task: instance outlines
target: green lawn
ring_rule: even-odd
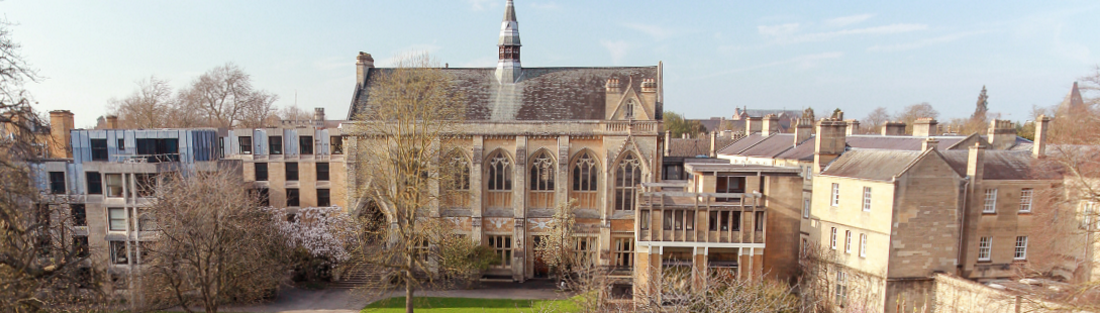
[[[532,300],[498,299],[448,298],[426,297],[418,297],[414,300],[417,312],[434,313],[494,313],[517,312],[538,312],[540,308],[557,307],[553,312],[572,312],[576,309],[570,300]],[[395,297],[376,302],[369,305],[360,312],[364,313],[393,313],[404,312],[405,297]]]

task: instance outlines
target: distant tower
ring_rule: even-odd
[[[501,84],[508,84],[515,83],[519,78],[522,70],[520,60],[520,48],[521,46],[517,20],[512,0],[507,0],[505,12],[501,28],[500,37],[498,43],[498,63],[495,75],[498,80]]]

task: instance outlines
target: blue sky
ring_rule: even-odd
[[[1073,81],[1100,63],[1100,1],[1052,1],[1030,2],[958,1],[876,2],[620,1],[515,0],[523,45],[523,66],[561,66],[653,65],[665,62],[665,108],[695,118],[731,115],[734,107],[831,110],[838,107],[857,119],[880,105],[893,112],[908,104],[928,102],[941,112],[941,120],[970,115],[983,84],[989,89],[991,110],[1013,120],[1026,120],[1033,105],[1048,106],[1060,103]],[[279,94],[279,105],[297,104],[303,108],[324,107],[331,118],[345,117],[355,81],[354,59],[359,50],[373,54],[381,67],[391,63],[394,56],[413,51],[425,51],[453,67],[494,67],[497,38],[505,0],[433,1],[93,1],[9,0],[0,2],[0,14],[13,24],[13,35],[25,57],[45,78],[28,86],[42,110],[68,109],[77,114],[77,127],[92,125],[96,116],[105,114],[108,99],[124,97],[134,91],[136,81],[154,74],[180,88],[205,71],[230,61],[251,73],[255,86]]]

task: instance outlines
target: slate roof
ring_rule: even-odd
[[[929,137],[903,136],[865,135],[851,135],[846,137],[847,145],[854,148],[877,149],[906,150],[921,150],[923,143]],[[942,151],[946,150],[958,142],[966,139],[966,136],[932,136],[939,142],[936,148]]]
[[[718,151],[719,154],[734,155],[738,155],[744,150],[749,148],[755,144],[766,138],[758,133],[754,133],[735,141],[731,144],[723,148]]]
[[[922,155],[922,151],[865,149],[848,151],[832,162],[822,173],[824,175],[882,181],[891,181],[893,177],[901,173]]]
[[[702,155],[709,155],[709,140],[700,138],[696,139],[672,138],[669,144],[669,156],[674,157],[692,157]]]
[[[990,150],[986,149],[983,154],[984,165],[982,177],[986,180],[1014,180],[1037,179],[1055,179],[1060,177],[1051,172],[1043,171],[1036,165],[1030,151]],[[941,152],[947,162],[961,176],[966,176],[969,150],[953,150]]]
[[[462,95],[467,104],[467,120],[605,120],[606,93],[605,84],[611,78],[619,79],[625,92],[627,82],[637,92],[641,92],[641,84],[644,79],[659,79],[658,66],[643,67],[563,67],[523,68],[519,80],[514,84],[499,84],[494,75],[496,68],[448,68],[438,69],[453,77],[453,91]],[[349,112],[349,119],[353,119],[367,103],[374,80],[380,73],[395,70],[391,68],[370,68],[364,75],[366,88],[356,87]],[[660,118],[661,106],[659,102],[654,117]]]

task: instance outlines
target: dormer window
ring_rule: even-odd
[[[624,118],[627,119],[634,119],[634,109],[635,105],[633,100],[631,100],[626,103],[624,110]]]

